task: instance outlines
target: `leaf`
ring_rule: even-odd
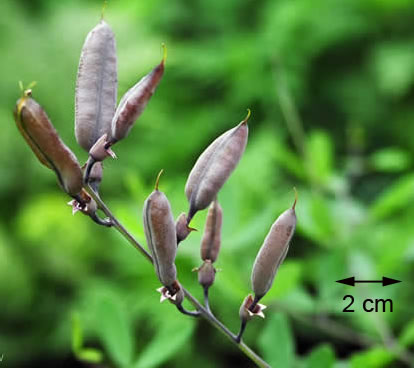
[[[405,170],[410,166],[411,162],[410,156],[407,152],[395,147],[389,147],[377,151],[370,156],[369,161],[373,168],[378,171],[383,172],[397,172]]]
[[[72,318],[72,350],[75,355],[77,355],[81,349],[83,345],[83,333],[81,325],[79,313],[73,313]]]
[[[76,355],[77,358],[85,362],[94,364],[101,363],[103,360],[103,353],[99,350],[92,348],[84,348],[79,351]]]
[[[414,198],[414,174],[409,174],[397,180],[382,193],[378,198],[372,205],[370,211],[372,216],[376,219],[380,219],[390,215],[395,212],[402,209],[410,203]]]
[[[413,42],[395,42],[387,42],[379,43],[374,50],[373,56],[373,68],[379,89],[384,93],[392,97],[395,96],[400,96],[408,92],[411,87],[414,80],[414,56],[412,52],[413,46]]]
[[[378,368],[387,367],[389,363],[393,361],[394,357],[393,353],[381,347],[376,347],[360,353],[354,354],[351,360],[351,368]]]
[[[129,320],[128,317],[119,300],[108,295],[103,295],[98,298],[95,310],[97,331],[98,335],[111,359],[119,366],[129,366],[132,360],[133,354],[133,338]]]
[[[302,272],[302,264],[298,262],[292,261],[286,261],[282,263],[277,273],[272,287],[266,295],[264,301],[266,305],[266,300],[271,300],[279,297],[285,295],[296,288],[297,288],[301,280]]]
[[[412,319],[405,327],[402,332],[399,338],[399,341],[402,346],[407,347],[414,345],[414,319]]]
[[[258,344],[263,354],[264,359],[273,367],[278,367],[289,368],[293,366],[295,357],[294,350],[295,350],[293,336],[289,323],[285,315],[279,313],[275,313],[269,317],[266,326],[258,339]]]
[[[162,320],[157,328],[157,333],[148,345],[142,352],[133,366],[135,368],[145,368],[158,367],[177,352],[189,339],[193,332],[195,324],[192,320],[184,319],[181,316],[169,318],[164,314]]]
[[[307,359],[306,363],[305,368],[332,368],[335,362],[335,355],[330,345],[321,345],[313,350]]]
[[[80,319],[79,313],[74,312],[72,316],[72,351],[76,358],[82,361],[89,363],[98,363],[102,362],[103,358],[102,352],[97,349],[91,348],[83,348],[83,332]]]
[[[321,184],[326,184],[329,178],[332,176],[333,170],[332,164],[333,160],[333,151],[332,142],[329,136],[325,132],[321,131],[313,131],[309,137],[306,147],[306,156],[309,160],[311,175],[314,182]]]

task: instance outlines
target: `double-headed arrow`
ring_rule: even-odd
[[[383,277],[382,276],[382,280],[355,280],[355,277],[351,277],[340,280],[337,280],[336,282],[351,286],[355,286],[356,283],[382,283],[382,286],[386,286],[401,282],[400,280],[396,280],[391,278]]]

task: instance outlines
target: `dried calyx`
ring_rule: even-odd
[[[239,162],[247,144],[248,134],[248,129],[247,122],[250,116],[250,110],[248,110],[248,114],[240,124],[224,133],[209,145],[205,151],[199,157],[189,175],[185,189],[185,193],[189,202],[189,211],[187,219],[188,224],[197,211],[207,208],[214,199]]]
[[[177,246],[181,241],[185,240],[192,231],[197,231],[197,229],[188,226],[187,216],[185,213],[181,213],[176,222]]]

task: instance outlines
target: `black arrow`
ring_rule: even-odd
[[[401,282],[400,280],[396,280],[391,278],[383,277],[382,276],[382,280],[355,280],[355,277],[351,277],[340,280],[337,280],[336,282],[351,286],[355,286],[356,283],[382,283],[382,286],[386,286]]]

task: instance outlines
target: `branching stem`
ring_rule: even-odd
[[[260,357],[247,345],[243,342],[237,342],[237,336],[230,331],[227,327],[212,314],[210,310],[206,308],[188,291],[183,286],[183,291],[187,299],[197,310],[206,321],[221,332],[250,359],[260,368],[270,368],[270,365]],[[85,188],[98,205],[99,207],[112,222],[114,228],[136,249],[149,261],[153,263],[152,257],[124,226],[116,218],[105,204],[100,197],[90,186],[86,184]]]

